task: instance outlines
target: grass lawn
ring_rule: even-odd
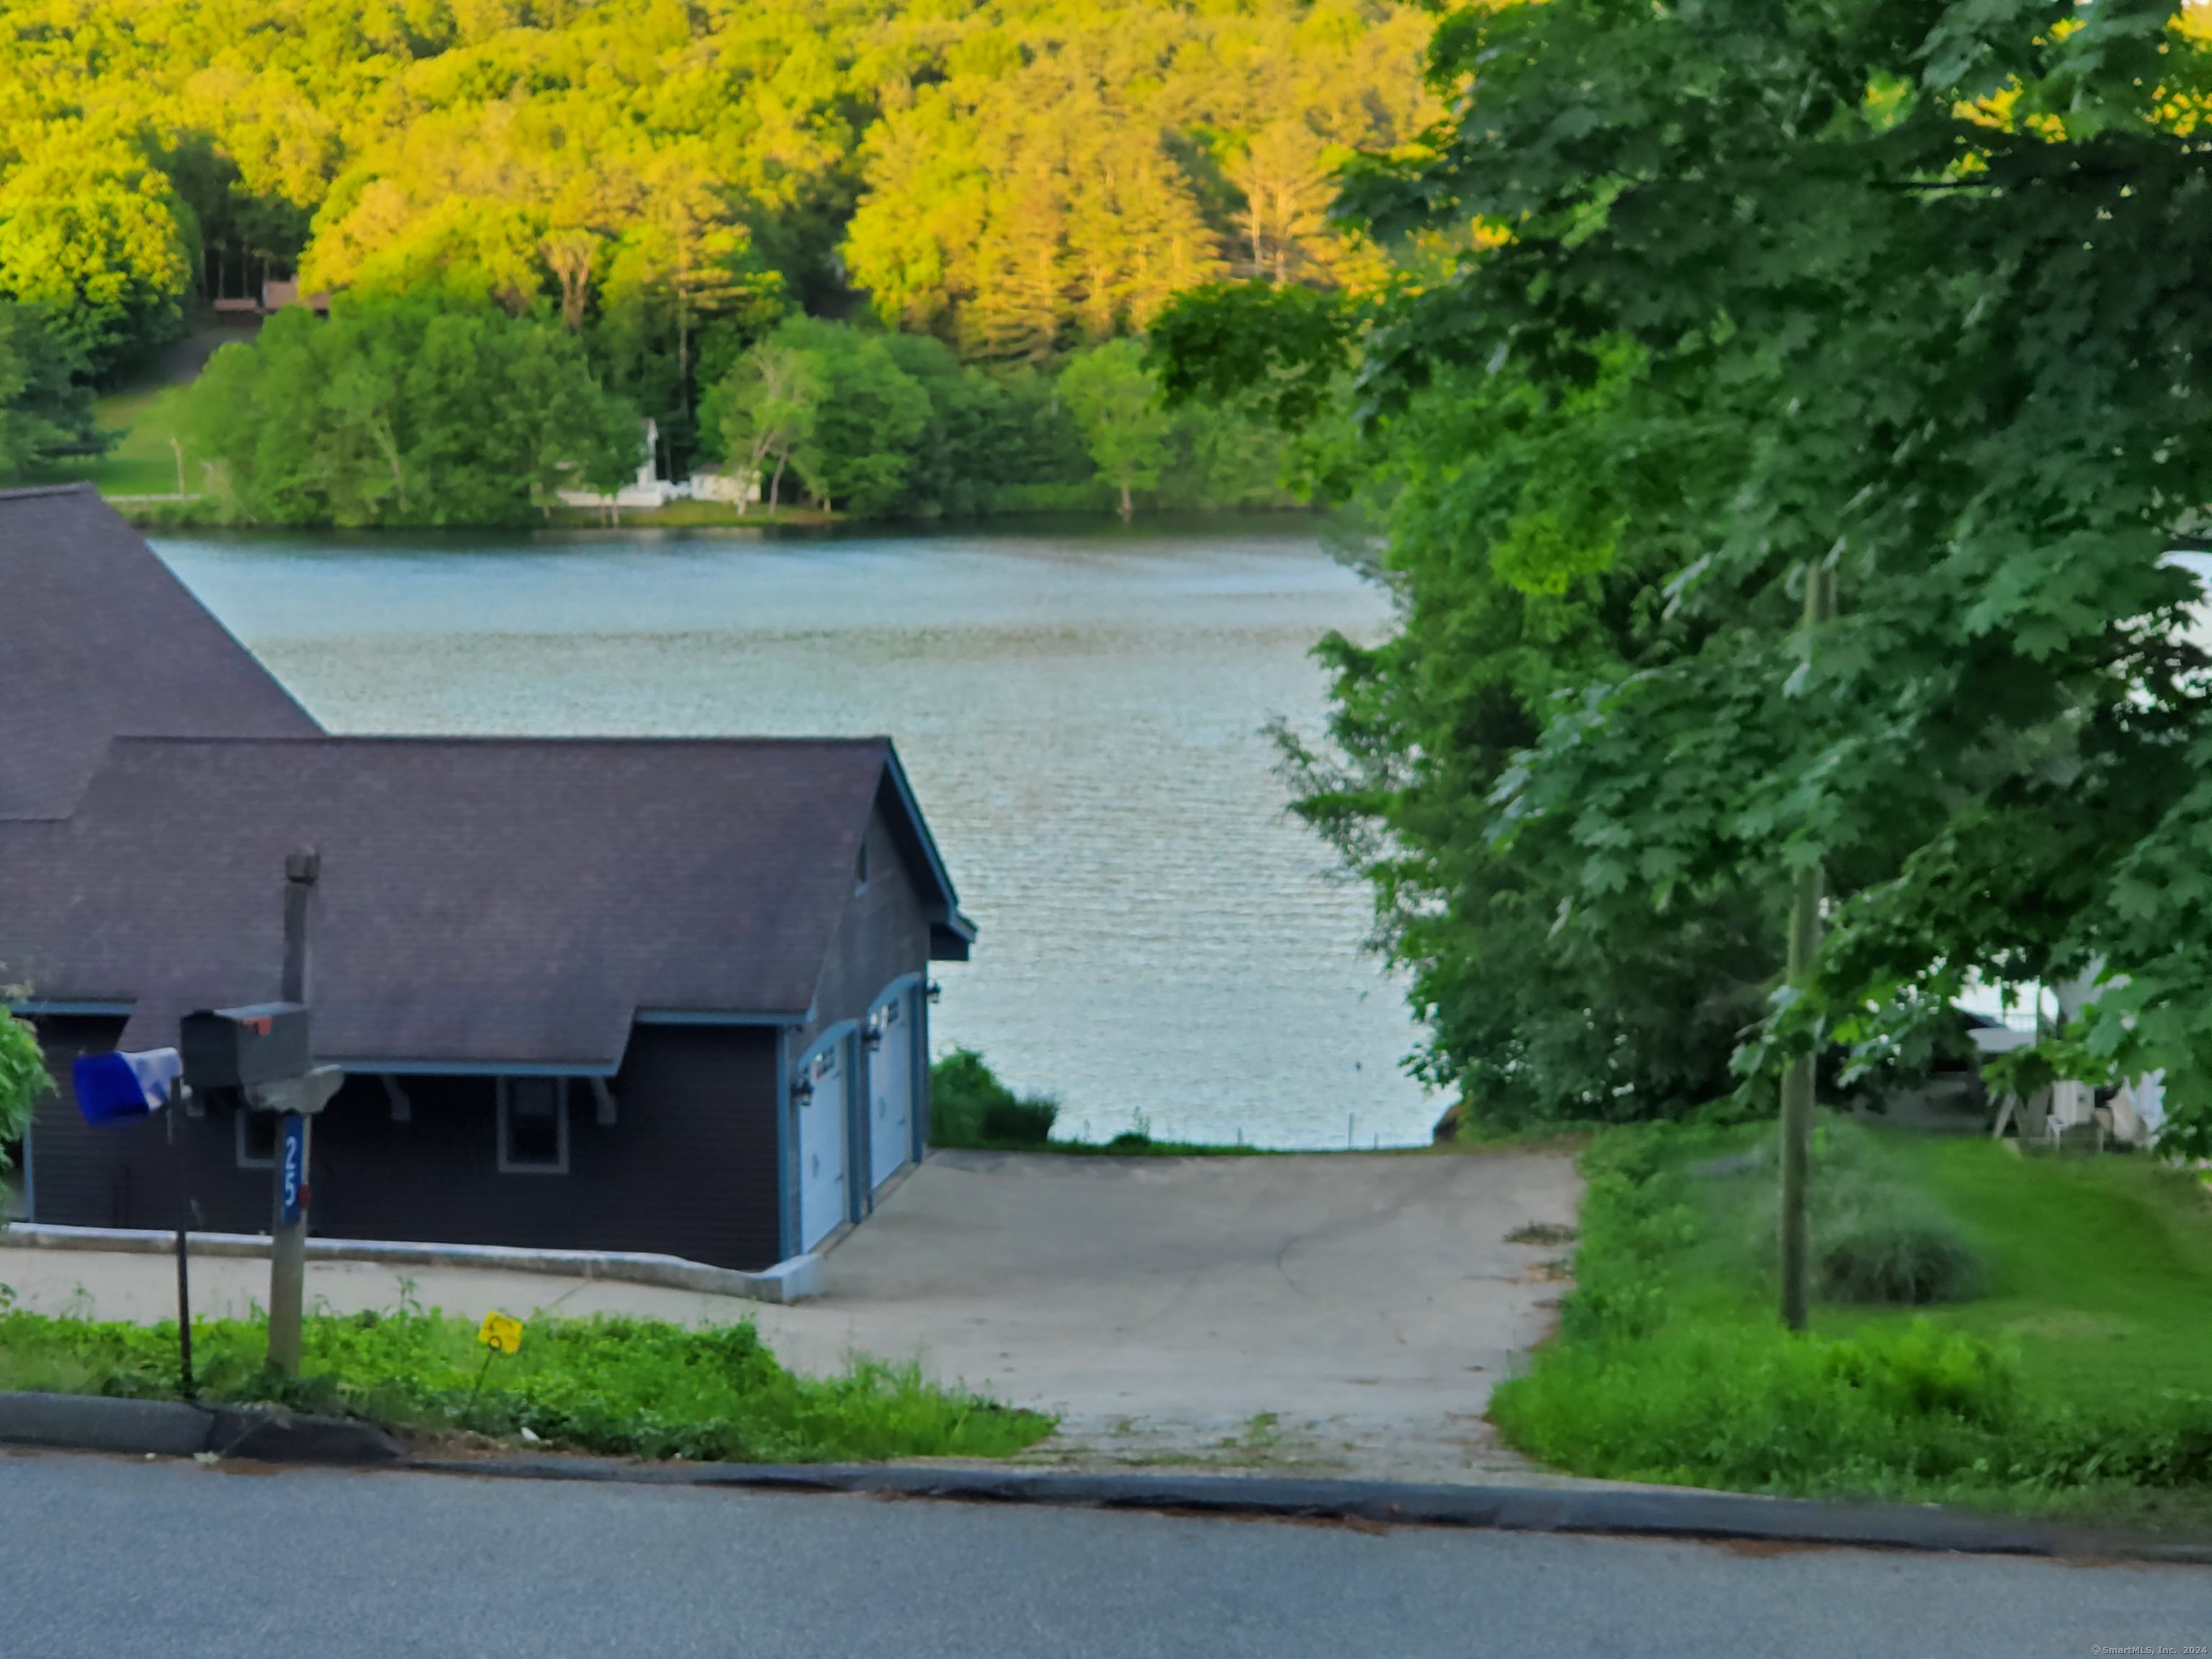
[[[173,434],[178,387],[160,386],[142,386],[102,396],[94,404],[98,423],[104,431],[120,434],[106,455],[92,458],[75,458],[40,467],[35,482],[44,483],[88,480],[106,495],[174,495],[178,492],[177,456],[169,441]],[[186,455],[188,479],[198,471]]]
[[[849,1462],[914,1456],[1005,1457],[1052,1432],[1051,1418],[926,1383],[916,1368],[855,1360],[840,1377],[802,1378],[781,1368],[748,1322],[694,1331],[657,1321],[606,1318],[533,1321],[515,1355],[491,1354],[468,1322],[411,1306],[391,1313],[307,1318],[301,1377],[291,1381],[264,1370],[267,1328],[262,1321],[195,1321],[192,1339],[200,1399],[233,1402],[280,1401],[301,1408],[357,1415],[409,1434],[435,1437],[458,1431],[519,1439],[526,1428],[544,1445],[603,1454],[738,1462]],[[174,1322],[149,1327],[61,1318],[0,1311],[0,1388],[175,1399],[179,1395]]]
[[[212,350],[223,343],[252,337],[246,330],[204,320],[193,331],[144,367],[136,378],[97,397],[93,406],[98,426],[115,439],[105,456],[69,459],[39,469],[33,482],[90,481],[106,496],[174,495],[179,492],[177,452],[171,441],[177,433],[178,396]],[[187,491],[197,492],[203,489],[202,469],[186,445],[184,458]]]
[[[1576,1473],[1768,1492],[1945,1500],[2202,1528],[2212,1528],[2212,1197],[2193,1177],[2140,1157],[2023,1158],[1984,1139],[1929,1138],[1831,1122],[1821,1128],[1814,1179],[1880,1191],[1893,1231],[1923,1227],[1966,1243],[1978,1281],[1966,1298],[1912,1308],[1822,1301],[1804,1337],[1782,1331],[1775,1314],[1771,1129],[1637,1129],[1601,1135],[1583,1159],[1589,1182],[1575,1291],[1563,1307],[1561,1334],[1493,1397],[1492,1417],[1516,1446]],[[1832,1213],[1824,1229],[1815,1204],[1815,1255],[1857,1222]]]

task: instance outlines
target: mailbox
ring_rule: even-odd
[[[192,1012],[180,1021],[180,1047],[185,1082],[196,1091],[248,1087],[301,1077],[311,1069],[308,1007],[297,1002],[274,1002],[234,1008]]]

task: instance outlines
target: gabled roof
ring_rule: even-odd
[[[88,484],[0,492],[0,818],[65,817],[115,735],[295,737],[318,734],[319,725],[193,596]]]
[[[265,1000],[277,989],[284,854],[304,845],[321,854],[310,988],[317,1054],[374,1070],[376,1060],[612,1070],[638,1009],[713,1012],[799,1021],[808,1010],[872,810],[882,810],[933,922],[933,956],[962,955],[971,934],[887,740],[321,738],[283,740],[118,739],[66,822],[0,823],[0,981],[22,985],[32,1001],[131,1005],[125,1048],[173,1043],[180,1012]]]

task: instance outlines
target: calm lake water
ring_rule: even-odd
[[[1308,650],[1328,628],[1372,637],[1388,621],[1384,600],[1326,556],[1308,531],[1250,526],[899,535],[804,540],[611,532],[490,541],[347,537],[163,539],[156,546],[174,569],[332,731],[362,733],[891,735],[981,935],[973,963],[938,964],[937,1042],[974,1045],[1015,1085],[1061,1097],[1063,1132],[1104,1138],[1146,1116],[1154,1136],[1316,1147],[1425,1142],[1439,1106],[1398,1069],[1413,1039],[1400,989],[1359,947],[1369,921],[1365,891],[1332,878],[1328,850],[1288,816],[1263,724],[1276,714],[1316,730],[1325,688]]]

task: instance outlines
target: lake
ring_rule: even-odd
[[[1387,601],[1324,553],[1306,521],[794,538],[607,531],[485,539],[329,534],[160,538],[161,556],[330,729],[347,733],[891,735],[980,936],[972,963],[936,964],[935,1045],[976,1047],[1012,1085],[1062,1098],[1061,1133],[1103,1139],[1146,1120],[1154,1137],[1310,1147],[1423,1143],[1441,1106],[1400,1070],[1414,1038],[1400,988],[1361,947],[1370,919],[1366,890],[1334,877],[1329,850],[1289,815],[1264,723],[1275,715],[1317,732],[1326,686],[1309,650],[1331,628],[1372,639],[1388,624]]]

